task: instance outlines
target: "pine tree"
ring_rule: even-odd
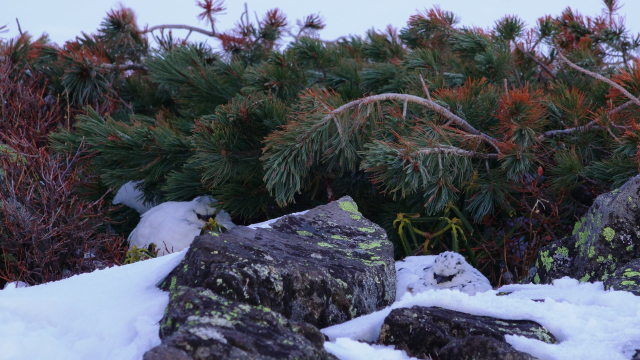
[[[393,220],[426,218],[423,233],[427,239],[457,218],[472,238],[468,251],[483,249],[485,263],[491,254],[508,254],[506,261],[526,268],[527,260],[543,242],[565,234],[597,194],[615,187],[638,172],[638,112],[640,87],[639,36],[631,36],[616,13],[618,1],[606,0],[603,15],[591,19],[568,8],[557,17],[545,16],[530,30],[514,15],[497,20],[492,30],[462,27],[453,13],[436,8],[414,15],[403,29],[389,28],[327,42],[313,34],[324,26],[318,16],[305,17],[294,30],[280,10],[272,10],[253,23],[245,11],[237,27],[223,33],[216,28],[216,18],[224,7],[220,1],[199,2],[207,28],[178,25],[157,25],[140,29],[129,9],[112,10],[95,35],[85,35],[59,49],[42,41],[3,45],[6,53],[48,76],[51,93],[69,102],[78,116],[74,128],[51,135],[51,146],[64,153],[83,147],[88,165],[100,178],[99,186],[113,190],[129,180],[143,180],[145,194],[153,200],[186,200],[204,193],[213,194],[238,221],[251,222],[331,200],[348,193],[354,197],[367,216],[383,225],[397,242],[399,238]],[[221,51],[177,37],[179,31],[201,33],[218,41]],[[403,217],[396,214],[420,213],[418,217]],[[150,48],[152,35],[157,48]]]

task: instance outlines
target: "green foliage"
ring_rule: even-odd
[[[480,253],[526,269],[536,248],[550,239],[562,236],[593,197],[638,173],[640,131],[637,107],[620,91],[557,60],[559,51],[580,67],[610,78],[633,93],[640,92],[640,66],[633,60],[640,43],[637,36],[630,35],[612,5],[605,10],[606,17],[588,18],[568,9],[557,16],[543,16],[531,30],[517,16],[504,16],[489,30],[459,26],[455,14],[436,8],[414,15],[400,31],[390,28],[323,42],[313,33],[324,26],[319,16],[308,16],[294,30],[281,12],[273,9],[254,22],[245,12],[234,30],[218,31],[216,20],[223,6],[216,2],[203,7],[200,16],[212,29],[201,29],[217,46],[180,39],[178,31],[154,32],[157,47],[151,49],[148,32],[139,29],[130,10],[120,9],[109,13],[95,35],[85,35],[61,48],[25,37],[1,44],[0,50],[22,69],[30,66],[44,77],[53,97],[69,103],[69,114],[76,115],[73,128],[60,131],[50,137],[52,148],[71,157],[80,149],[77,159],[98,178],[91,187],[114,191],[126,181],[141,180],[148,200],[188,200],[202,194],[213,195],[237,222],[251,222],[332,200],[346,193],[355,197],[365,215],[380,223],[400,245],[399,256],[416,249],[418,232],[437,234],[438,249],[464,249],[469,255]],[[421,215],[399,219],[404,229],[398,233],[392,225],[398,213]],[[413,227],[417,219],[431,219]]]
[[[148,248],[139,248],[135,245],[130,248],[126,253],[125,258],[123,264],[130,264],[141,261],[151,259],[157,257],[158,251],[156,248],[155,244],[150,244]]]

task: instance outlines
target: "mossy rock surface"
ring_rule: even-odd
[[[161,323],[161,332],[162,344],[145,353],[144,360],[226,359],[230,360],[251,359],[269,360],[284,359],[336,359],[328,353],[323,348],[324,337],[317,328],[305,323],[298,323],[290,321],[280,314],[264,307],[253,306],[229,300],[215,294],[210,289],[179,286],[173,289],[169,305]]]
[[[392,345],[407,352],[411,356],[422,358],[453,359],[519,359],[527,360],[534,358],[529,355],[522,353],[512,348],[504,339],[504,335],[517,335],[539,340],[548,343],[555,343],[556,339],[549,331],[539,324],[529,320],[506,320],[483,316],[478,316],[437,307],[415,307],[394,309],[386,318],[381,330],[379,342],[385,345]]]
[[[395,271],[392,245],[383,229],[364,218],[351,198],[345,197],[339,200],[313,209],[302,215],[284,217],[273,224],[271,229],[254,229],[240,226],[218,236],[203,235],[195,239],[181,264],[166,278],[161,287],[171,291],[179,286],[202,287],[228,299],[256,306],[267,307],[294,321],[304,321],[321,328],[343,322],[352,318],[378,310],[392,303],[395,297]]]
[[[636,259],[619,267],[614,274],[609,277],[605,282],[605,287],[608,289],[628,291],[636,295],[640,295],[640,259]]]
[[[596,199],[585,216],[576,223],[571,237],[560,240],[553,244],[540,250],[536,262],[536,273],[531,276],[531,281],[543,283],[549,283],[554,279],[567,276],[585,281],[605,281],[617,271],[622,265],[640,257],[640,175],[630,179],[618,189],[601,195]],[[558,254],[560,248],[569,255],[568,259]],[[560,260],[559,265],[554,262]]]
[[[574,259],[577,254],[574,245],[572,237],[566,237],[541,248],[538,252],[535,268],[537,270],[529,280],[535,283],[551,283],[553,280],[566,276],[572,271],[571,267]]]

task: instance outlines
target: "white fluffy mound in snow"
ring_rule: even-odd
[[[468,294],[473,295],[478,292],[488,291],[492,289],[490,282],[485,276],[472,266],[468,264],[463,256],[455,252],[448,251],[435,256],[410,256],[401,261],[396,262],[396,270],[398,275],[398,279],[402,279],[402,283],[397,284],[396,297],[398,300],[405,292],[416,293],[429,289],[447,289],[458,290]]]
[[[184,252],[146,261],[75,276],[64,280],[25,288],[11,288],[0,291],[0,360],[33,360],[37,359],[60,360],[84,360],[89,359],[102,360],[139,360],[146,351],[160,343],[158,325],[168,301],[168,294],[155,287],[182,259]]]
[[[235,226],[228,213],[215,207],[216,200],[208,196],[200,196],[190,201],[173,201],[165,202],[150,209],[142,215],[140,221],[128,237],[130,247],[145,248],[151,244],[155,244],[159,255],[163,255],[189,247],[195,237],[199,235],[207,220],[214,215],[217,222],[229,230]]]

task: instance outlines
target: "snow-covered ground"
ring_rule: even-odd
[[[0,360],[33,360],[37,359],[68,360],[102,359],[107,360],[140,360],[146,351],[160,343],[158,323],[168,302],[168,294],[155,287],[183,258],[185,251],[150,260],[75,276],[64,280],[25,288],[10,288],[0,291]]]
[[[602,283],[581,283],[573,279],[565,278],[557,280],[551,285],[511,285],[472,296],[458,291],[448,290],[426,290],[412,295],[403,288],[416,280],[414,271],[398,272],[399,293],[403,296],[390,306],[384,309],[322,330],[333,341],[325,347],[344,360],[369,360],[373,357],[364,350],[360,356],[358,348],[368,345],[353,340],[373,341],[377,338],[384,319],[392,309],[417,305],[424,306],[436,306],[473,314],[515,320],[534,320],[549,329],[558,340],[558,344],[550,344],[518,336],[508,336],[507,341],[517,349],[531,354],[541,359],[630,359],[640,346],[640,298],[630,293],[621,291],[604,291]],[[433,256],[409,258],[408,263],[415,269],[432,265]],[[398,261],[396,268],[408,266]],[[404,357],[389,357],[389,359],[409,358],[403,353]],[[509,295],[497,296],[499,292],[510,293]],[[397,351],[393,356],[399,356]]]
[[[26,288],[13,288],[0,291],[0,360],[53,359],[99,359],[138,360],[148,350],[159,343],[158,324],[168,300],[168,294],[157,289],[156,285],[177,265],[184,255],[184,251],[155,259],[80,275],[60,281]],[[427,290],[417,293],[405,291],[409,284],[416,281],[420,269],[430,265],[434,257],[414,257],[396,265],[406,269],[398,272],[399,294],[401,298],[388,308],[322,330],[333,340],[325,344],[326,349],[343,360],[409,359],[404,352],[381,346],[372,346],[356,340],[376,340],[384,317],[394,308],[417,305],[442,307],[474,314],[492,316],[505,319],[526,319],[536,321],[548,328],[560,342],[553,345],[511,335],[506,340],[516,348],[543,359],[630,359],[636,349],[640,348],[640,298],[626,292],[603,290],[602,283],[583,283],[570,279],[557,280],[553,285],[511,285],[471,296],[454,290]],[[498,297],[497,292],[512,292],[508,295]]]

